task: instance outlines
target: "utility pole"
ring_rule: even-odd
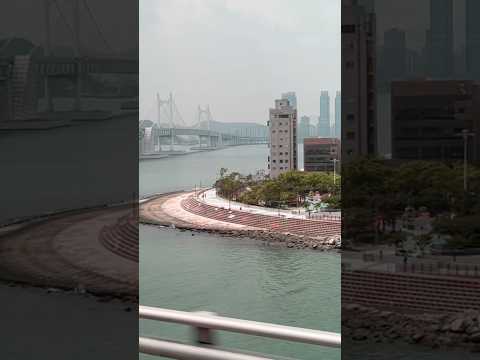
[[[170,91],[169,97],[170,115],[171,136],[171,140],[170,149],[172,152],[174,149],[174,124],[173,105],[173,96],[171,92]]]
[[[333,161],[333,177],[334,185],[336,185],[336,163],[340,160],[336,159],[331,160]]]

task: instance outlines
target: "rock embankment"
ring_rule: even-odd
[[[157,222],[147,221],[141,218],[140,223],[148,225],[154,225],[175,228],[181,231],[189,231],[214,234],[225,237],[248,238],[261,241],[271,245],[279,245],[294,249],[310,249],[322,251],[327,250],[337,250],[341,249],[341,236],[309,238],[309,237],[290,234],[285,234],[262,230],[240,230],[208,229],[204,229],[192,226],[170,224],[170,226],[166,224],[160,224]]]
[[[223,236],[240,238],[243,237],[259,240],[271,244],[280,244],[289,248],[304,249],[308,248],[318,250],[325,250],[340,249],[341,245],[340,236],[324,237],[310,238],[312,237],[301,236],[290,234],[275,233],[270,231],[258,230],[205,230],[208,232],[213,233],[217,233]]]
[[[386,342],[401,341],[409,343],[417,343],[435,348],[440,347],[460,347],[468,349],[474,352],[480,352],[480,309],[473,309],[459,313],[445,314],[409,314],[380,310],[355,304],[342,305],[342,335],[355,341]]]

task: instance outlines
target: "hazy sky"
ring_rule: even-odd
[[[80,27],[82,47],[92,52],[101,52],[109,54],[108,50],[100,39],[96,28],[85,5],[91,10],[105,37],[113,50],[118,53],[135,53],[138,46],[137,40],[138,30],[137,1],[133,0],[126,1],[110,0],[97,1],[93,0],[80,1]],[[0,38],[18,37],[27,39],[40,46],[45,45],[46,26],[45,21],[45,2],[41,0],[17,0],[13,1],[2,1],[0,9]],[[51,35],[52,46],[74,46],[73,37],[65,23],[66,21],[71,27],[73,23],[73,0],[57,0],[51,3]],[[58,12],[59,8],[63,16]]]
[[[319,96],[322,89],[330,90],[333,105],[334,92],[340,88],[340,0],[140,0],[139,42],[140,52],[140,118],[156,120],[155,93],[165,99],[172,90],[177,105],[186,123],[195,122],[197,105],[209,104],[215,121],[241,121],[265,123],[268,119],[268,109],[273,106],[274,99],[279,98],[282,92],[296,91],[299,111],[299,115],[319,114]]]

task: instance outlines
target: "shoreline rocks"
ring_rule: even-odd
[[[356,304],[344,304],[342,308],[342,335],[355,341],[387,342],[400,341],[412,344],[419,344],[433,348],[446,347],[461,347],[474,352],[480,352],[480,310],[467,310],[462,312],[449,314],[409,313],[381,310]]]
[[[145,219],[140,219],[140,224],[166,227],[173,228],[179,231],[190,231],[214,234],[226,237],[244,238],[248,238],[261,241],[270,244],[277,244],[282,245],[288,248],[297,249],[310,249],[319,251],[330,250],[341,250],[341,236],[323,237],[314,238],[305,236],[301,236],[290,234],[280,233],[264,230],[254,230],[250,229],[242,230],[236,230],[200,228],[193,226],[182,225],[176,224],[174,228],[171,224],[143,220]]]

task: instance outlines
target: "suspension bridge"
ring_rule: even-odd
[[[131,80],[125,80],[124,75],[130,75],[138,80],[138,58],[118,54],[109,43],[87,0],[74,0],[62,3],[61,0],[43,0],[45,36],[44,46],[35,45],[27,40],[15,38],[7,39],[0,43],[0,93],[5,94],[0,102],[0,117],[5,121],[42,119],[47,120],[57,119],[58,111],[62,112],[61,116],[71,120],[76,117],[83,119],[88,118],[96,110],[101,110],[107,114],[112,112],[112,107],[122,111],[123,104],[129,104],[130,109],[135,109],[132,103],[137,102],[136,109],[138,111],[138,91],[135,86],[128,85]],[[82,38],[82,25],[88,20],[93,23],[101,49],[93,52],[91,38],[86,46],[86,40]],[[56,35],[65,33],[70,39],[70,46],[65,53],[61,54],[52,46]],[[118,80],[116,84],[106,84],[105,75],[112,75]],[[115,106],[102,106],[115,97]],[[98,88],[111,88],[109,93]],[[71,16],[67,16],[67,12],[71,12]]]
[[[151,122],[146,126],[140,126],[140,154],[150,154],[161,153],[162,145],[166,145],[169,149],[162,152],[172,154],[176,154],[175,145],[180,145],[182,137],[196,138],[197,146],[190,148],[193,150],[212,150],[230,146],[260,144],[264,144],[268,142],[266,129],[257,130],[253,129],[246,129],[242,131],[237,128],[228,130],[228,123],[222,123],[222,129],[218,129],[218,122],[214,122],[211,110],[209,104],[203,107],[198,105],[196,113],[196,119],[189,124],[185,122],[176,104],[171,92],[167,99],[162,99],[157,92],[155,104],[156,106],[156,122]]]

